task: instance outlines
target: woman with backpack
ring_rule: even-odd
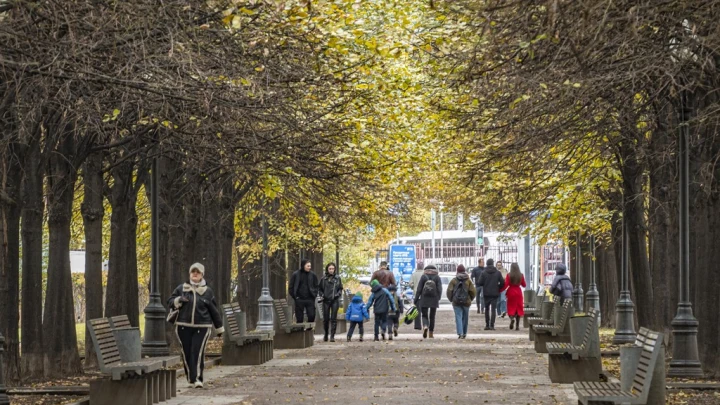
[[[523,293],[520,286],[526,287],[526,283],[523,275],[520,270],[518,263],[512,263],[511,266],[510,271],[506,277],[505,284],[502,291],[506,291],[507,303],[507,312],[511,320],[510,327],[511,331],[515,326],[515,330],[519,330],[520,317],[524,315]]]
[[[415,304],[421,308],[423,331],[423,338],[428,338],[429,331],[429,338],[434,338],[433,334],[434,330],[436,314],[439,304],[442,291],[442,282],[438,274],[437,268],[433,265],[429,265],[425,267],[424,272],[418,284],[415,294]]]
[[[566,264],[561,263],[556,266],[556,274],[553,280],[550,291],[552,294],[556,296],[556,299],[560,299],[561,306],[565,300],[572,299],[573,286],[570,278],[566,275],[567,269]]]
[[[324,341],[327,342],[330,331],[330,342],[335,342],[335,335],[337,327],[337,316],[339,308],[339,304],[343,289],[342,281],[337,274],[336,264],[330,262],[326,267],[325,274],[319,283],[319,289],[318,289],[320,301],[322,302],[323,312]]]
[[[455,315],[456,328],[459,339],[466,339],[469,319],[469,310],[472,302],[476,294],[475,286],[468,275],[464,266],[461,263],[457,268],[457,272],[456,277],[451,280],[447,289],[447,298],[452,304]]]

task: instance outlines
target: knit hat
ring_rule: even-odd
[[[356,292],[354,296],[357,297],[362,298],[363,296],[361,292]]]
[[[435,266],[431,264],[427,266],[423,269],[428,270],[437,270],[436,266]]]
[[[564,263],[560,263],[556,266],[555,270],[557,275],[562,275],[566,274],[567,270],[567,268],[565,264]]]
[[[465,265],[459,264],[456,269],[456,272],[459,273],[465,273],[466,271],[466,270],[464,266]]]
[[[370,281],[370,286],[373,287],[377,286],[375,285],[380,285],[380,283],[377,279]]]
[[[189,271],[191,273],[193,269],[197,269],[204,277],[205,270],[204,266],[200,263],[195,263],[190,266]]]

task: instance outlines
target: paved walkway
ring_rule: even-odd
[[[524,329],[517,332],[508,330],[509,320],[500,318],[493,333],[482,331],[484,321],[481,315],[471,313],[470,333],[465,341],[457,340],[452,311],[439,311],[435,339],[423,341],[421,335],[410,326],[401,326],[400,336],[391,342],[372,342],[372,333],[366,332],[364,343],[357,342],[357,334],[350,344],[342,334],[336,343],[325,343],[319,340],[314,347],[302,350],[276,350],[274,360],[262,366],[226,366],[216,367],[206,372],[206,389],[181,388],[179,396],[169,404],[268,404],[291,403],[394,404],[577,404],[570,385],[552,384],[547,376],[547,361],[544,355],[535,353]]]

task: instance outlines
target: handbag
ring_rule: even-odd
[[[174,325],[177,320],[179,313],[179,309],[175,309],[171,310],[167,317],[167,322],[168,322]]]

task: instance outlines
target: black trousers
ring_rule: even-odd
[[[204,360],[204,354],[206,345],[211,333],[211,328],[198,328],[176,325],[176,334],[182,346],[183,362],[186,378],[189,383],[194,383],[198,381],[203,382]]]
[[[422,320],[423,326],[429,328],[429,331],[434,332],[435,321],[436,317],[437,308],[431,308],[421,307]]]
[[[393,315],[388,315],[388,323],[392,325],[393,327],[398,328],[399,328],[400,315],[397,312]],[[389,331],[393,330],[389,327],[388,331]]]
[[[499,297],[484,297],[485,313],[485,317],[486,327],[494,327],[496,318],[496,313]]]
[[[313,323],[315,322],[315,301],[312,299],[295,299],[295,307],[296,323],[304,323],[304,315],[306,311],[307,313],[308,322]]]
[[[480,286],[476,286],[477,295],[476,296],[476,301],[477,309],[479,310],[483,310],[484,312],[484,304],[483,300],[482,287]]]
[[[374,313],[374,334],[376,338],[379,333],[385,334],[387,329],[388,317],[388,313],[387,312],[383,313]]]
[[[325,335],[328,335],[329,331],[332,336],[334,336],[337,328],[337,316],[339,308],[339,300],[335,300],[331,302],[323,302],[323,311],[324,315],[323,322],[324,331]],[[329,326],[332,328],[329,330]]]
[[[353,334],[356,326],[360,327],[359,328],[359,332],[361,338],[362,337],[364,333],[364,322],[350,321],[350,326],[348,330],[347,336],[351,338]]]

